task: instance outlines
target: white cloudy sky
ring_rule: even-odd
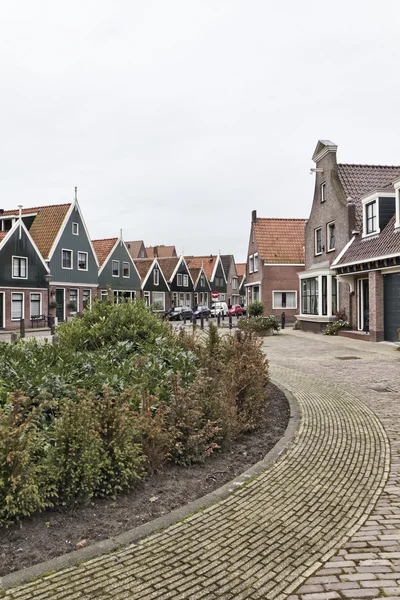
[[[0,6],[0,207],[5,208],[71,201],[74,185],[78,185],[80,202],[92,237],[114,237],[122,226],[125,239],[144,239],[146,244],[174,244],[186,253],[234,252],[239,261],[246,257],[251,209],[266,217],[308,217],[312,195],[311,157],[318,138],[329,138],[339,145],[339,161],[400,164],[400,53],[399,30],[400,2],[396,0],[277,1],[263,0],[3,0]]]

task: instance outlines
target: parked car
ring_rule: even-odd
[[[179,307],[174,307],[172,308],[164,314],[163,318],[171,321],[176,320],[183,320],[185,316],[186,318],[187,319],[191,319],[193,315],[193,312],[191,308],[186,306],[177,306]]]
[[[202,317],[207,318],[205,317],[209,317],[211,315],[211,311],[207,306],[203,305],[198,305],[193,311],[194,316],[195,314],[196,319]]]
[[[244,303],[240,305],[242,309],[242,314],[244,317],[247,313],[247,307]]]
[[[229,315],[234,316],[242,316],[243,312],[241,305],[235,304],[228,309]]]
[[[226,302],[214,302],[212,305],[211,312],[211,316],[215,316],[220,315],[228,316],[228,307]]]

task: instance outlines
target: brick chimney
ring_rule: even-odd
[[[157,258],[158,258],[158,246],[154,246],[153,253],[154,251],[154,257]]]
[[[256,223],[257,221],[257,210],[253,210],[252,213],[252,223]]]

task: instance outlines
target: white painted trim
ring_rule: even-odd
[[[306,271],[299,273],[298,274],[299,279],[302,280],[302,279],[315,278],[319,276],[332,275],[332,271],[328,268],[326,269],[322,269],[310,271]]]
[[[127,279],[130,278],[130,265],[129,261],[122,261],[122,277]],[[124,275],[124,264],[127,264],[128,266],[128,275]]]
[[[386,255],[364,259],[354,261],[346,263],[341,264],[335,267],[336,269],[344,267],[351,266],[358,264],[360,264],[382,260],[398,257],[400,256],[400,250],[399,252],[388,255]],[[386,267],[384,267],[379,267],[379,269],[382,269]],[[374,269],[369,269],[372,270]]]
[[[297,294],[297,290],[272,290],[272,308],[275,309],[297,310],[298,304],[297,298],[298,298]],[[279,306],[281,307],[275,306],[274,298],[274,294],[276,294],[277,293],[295,293],[295,306],[292,308],[285,307]]]
[[[104,261],[98,272],[99,277],[101,273],[102,272],[106,265],[109,261],[113,254],[120,241],[120,239],[118,238],[115,243],[111,250]]]
[[[61,248],[61,268],[65,270],[73,270],[73,250],[65,248]],[[63,254],[64,250],[66,252],[71,252],[71,267],[64,267],[63,264]]]
[[[177,286],[182,287],[183,285],[183,274],[181,273],[177,273]]]
[[[379,220],[379,197],[365,202],[363,200],[363,227],[362,238],[365,238],[378,235],[380,233]],[[376,217],[377,229],[371,232],[367,233],[367,207],[376,203]]]
[[[40,260],[45,269],[47,273],[50,273],[50,269],[44,260],[28,230],[27,229],[23,221],[21,219],[21,224],[22,228]],[[6,235],[0,243],[0,252],[12,236],[19,226],[19,220],[16,220],[13,226]]]
[[[165,312],[166,303],[165,302],[166,298],[165,293],[164,291],[156,291],[154,290],[152,291],[151,302],[152,307],[154,304],[154,297],[153,297],[155,293],[160,294],[162,294],[164,300],[163,304],[163,308],[155,310],[155,312]]]
[[[88,256],[88,252],[82,251],[77,251],[77,270],[80,271],[88,271],[88,263],[89,261]],[[79,254],[86,254],[86,264],[87,268],[85,269],[83,269],[79,268]]]
[[[159,286],[160,279],[159,272],[160,274],[160,270],[158,269],[154,269],[153,272],[153,285],[155,286]],[[155,276],[157,272],[157,282]]]
[[[79,312],[79,301],[80,299],[79,290],[80,292],[79,288],[75,287],[70,287],[69,290],[69,302],[71,301],[70,294],[71,290],[76,290],[77,292],[76,311],[70,311],[70,314],[77,314],[75,313]]]
[[[157,258],[154,258],[153,261],[150,266],[141,286],[141,288],[143,291],[151,272],[155,265],[157,265],[160,271],[166,285],[168,291],[170,291],[170,288],[160,265],[158,262]]]
[[[380,198],[378,197],[387,198],[393,198],[394,196],[394,192],[388,192],[376,190],[372,193],[368,193],[368,194],[363,196],[361,202],[362,200],[362,205],[364,205]]]
[[[321,226],[314,229],[314,256],[318,256],[322,255],[322,226]],[[321,251],[319,252],[316,251],[317,247],[317,231],[321,231]]]
[[[112,277],[119,278],[120,276],[120,261],[113,258],[111,266],[113,268],[111,269],[112,271],[111,273]],[[114,270],[113,263],[118,263],[118,274],[116,275],[115,276],[113,272]]]
[[[344,247],[337,257],[335,259],[332,264],[330,268],[334,270],[335,266],[348,249],[354,241],[355,240],[355,236],[354,235]]]
[[[320,184],[320,191],[321,203],[325,202],[326,200],[326,181],[325,181]]]
[[[183,274],[183,287],[189,287],[189,278],[188,274]]]
[[[253,272],[258,272],[259,260],[259,254],[257,251],[253,256]],[[257,269],[254,267],[256,267],[256,263],[255,258],[257,258]]]
[[[66,287],[60,287],[56,288],[56,292],[54,298],[55,303],[56,301],[57,293],[57,289],[64,291],[63,292],[63,321],[67,320],[66,319]],[[57,307],[56,309],[55,308],[57,314]],[[52,285],[53,287],[53,282]]]
[[[75,288],[89,287],[98,289],[97,288],[99,287],[98,283],[89,283],[63,282],[59,282],[51,281],[50,286],[51,287],[56,287],[56,285],[59,289],[63,287],[68,288],[70,287]],[[44,289],[42,288],[37,288],[40,289]]]
[[[10,312],[11,321],[17,322],[18,321],[25,318],[25,292],[18,291],[20,292],[12,292],[11,295],[11,314]],[[12,311],[13,295],[17,295],[15,294],[22,294],[22,316],[17,318],[13,318],[12,315]]]
[[[28,278],[28,265],[29,265],[28,261],[28,257],[19,256],[15,255],[12,255],[12,259],[11,272],[12,279],[21,280],[27,280]],[[24,259],[26,262],[26,266],[25,270],[26,272],[26,276],[24,277],[15,277],[14,274],[14,259]]]
[[[85,291],[89,291],[89,310],[93,309],[92,308],[92,291],[90,288],[86,287],[87,288],[82,289],[82,302],[84,301],[84,297],[83,292]],[[82,305],[83,310],[85,310],[85,306]]]
[[[0,315],[2,317],[2,321],[1,326],[3,330],[5,327],[5,315],[6,309],[5,296],[6,296],[5,292],[0,292],[0,293],[3,297],[3,304],[2,302],[3,307],[3,311],[2,315]]]
[[[364,299],[362,291],[363,286],[362,281],[369,281],[369,277],[357,278],[357,328],[359,331],[363,331],[361,320],[365,321],[364,320]]]
[[[335,220],[331,221],[326,224],[326,246],[327,244],[326,253],[327,253],[335,251],[336,247],[336,231]],[[332,225],[334,225],[335,231],[335,245],[333,248],[329,248],[329,227]]]
[[[249,274],[252,274],[254,271],[254,255],[252,254],[248,256],[248,260]]]
[[[327,155],[332,152],[336,153],[338,146],[336,145],[326,145],[318,154],[314,154],[312,158],[312,160],[316,163],[317,163],[323,158]]]
[[[39,315],[36,316],[44,315],[43,314],[42,297],[42,293],[40,292],[34,292],[30,291],[29,302],[29,307],[30,319],[32,319],[32,294],[35,294],[40,296],[39,311]]]
[[[396,196],[395,197],[395,205],[396,215],[395,228],[399,228],[400,226],[400,179],[399,181],[399,187],[396,187],[395,192]]]
[[[261,286],[262,281],[255,281],[257,282],[252,282],[247,284],[246,283],[244,287],[250,287],[258,285]]]
[[[216,271],[218,266],[218,261],[219,263],[220,261],[223,274],[223,277],[226,284],[227,284],[227,280],[223,265],[220,255],[218,254],[216,258],[216,262],[215,263],[210,281],[214,281],[214,279],[216,275]]]
[[[72,222],[72,235],[79,236],[79,223],[76,222]],[[77,230],[75,234],[74,229],[74,225],[78,226],[77,227]]]

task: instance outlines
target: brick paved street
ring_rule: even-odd
[[[272,377],[296,395],[301,411],[300,425],[294,442],[276,463],[227,498],[160,532],[112,554],[104,555],[6,591],[6,598],[53,600],[82,598],[147,600],[154,599],[255,599],[328,600],[332,598],[400,598],[400,486],[399,482],[400,412],[398,401],[400,386],[400,354],[389,346],[289,331],[265,340],[264,347],[270,360]],[[391,471],[389,479],[390,453],[386,429],[391,445]]]

